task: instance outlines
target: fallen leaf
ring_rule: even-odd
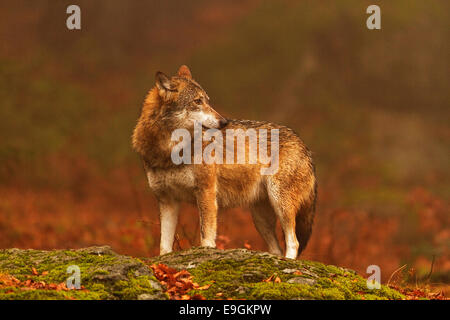
[[[272,275],[268,278],[261,281],[263,282],[272,282],[273,281],[274,275]]]
[[[207,290],[211,285],[212,284],[209,284],[196,288],[196,290]]]

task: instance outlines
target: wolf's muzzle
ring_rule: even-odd
[[[223,118],[224,119],[220,119],[219,122],[219,128],[223,128],[226,124],[227,126],[228,120],[224,118]]]

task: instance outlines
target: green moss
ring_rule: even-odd
[[[84,300],[99,300],[107,298],[108,296],[99,291],[71,290],[67,291],[45,290],[38,289],[36,290],[23,290],[19,288],[5,288],[0,290],[0,299],[3,300],[65,300],[69,299]]]
[[[230,259],[219,259],[202,263],[189,271],[200,285],[212,284],[207,290],[193,290],[189,294],[200,293],[208,299],[220,298],[249,299],[331,299],[335,300],[348,299],[402,299],[403,295],[383,285],[381,290],[371,290],[367,288],[366,280],[355,273],[335,266],[329,266],[316,262],[282,259],[260,255],[249,255],[247,259],[236,260]],[[279,283],[261,281],[273,275],[282,279]],[[302,274],[294,274],[293,270],[298,270]]]
[[[109,247],[96,247],[80,250],[56,250],[52,251],[22,250],[13,249],[0,251],[0,273],[9,274],[22,281],[29,279],[35,282],[43,281],[47,284],[53,283],[57,284],[66,282],[73,274],[67,272],[69,266],[78,266],[80,270],[80,283],[84,290],[57,291],[53,290],[23,290],[23,288],[3,288],[0,292],[0,299],[128,299],[138,299],[140,294],[146,294],[165,299],[161,287],[149,268],[141,260],[115,254]],[[32,268],[36,269],[37,275],[32,274]]]
[[[65,250],[45,251],[12,249],[0,251],[0,273],[8,273],[21,280],[43,281],[48,284],[65,282],[70,275],[67,271],[67,266],[76,265],[80,268],[81,284],[85,290],[56,291],[52,290],[24,290],[24,288],[0,287],[0,299],[168,299],[147,263],[163,263],[177,269],[188,269],[199,285],[211,285],[205,290],[191,290],[188,294],[200,294],[209,299],[225,298],[242,299],[365,299],[369,300],[382,299],[400,299],[404,298],[400,293],[385,286],[378,290],[371,290],[367,288],[366,280],[353,271],[338,267],[310,261],[285,259],[265,253],[251,251],[243,249],[222,250],[199,248],[169,254],[151,259],[138,259],[116,254],[106,247],[96,247],[80,250]],[[264,282],[270,277],[281,281]],[[32,268],[37,269],[38,275],[32,275]],[[41,275],[45,270],[47,275]]]
[[[301,285],[285,283],[259,283],[251,285],[252,289],[249,299],[311,299],[318,300],[327,299],[340,300],[345,299],[345,294],[337,288],[313,289],[308,285]]]
[[[129,281],[117,281],[114,285],[113,291],[115,296],[117,296],[123,299],[135,299],[143,294],[154,295],[158,293],[158,290],[151,284],[156,282],[158,280],[154,277],[144,276],[133,277],[131,273],[129,273]]]

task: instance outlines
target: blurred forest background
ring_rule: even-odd
[[[354,268],[364,275],[368,265],[380,265],[383,281],[405,263],[412,282],[425,280],[446,286],[450,281],[450,257],[449,76],[450,2],[444,0],[346,1],[215,1],[46,1],[1,1],[0,8],[0,248],[72,248],[107,244],[120,253],[138,256],[158,255],[159,225],[156,203],[149,190],[139,157],[130,148],[130,138],[147,91],[153,86],[155,71],[173,74],[181,64],[189,65],[195,78],[207,91],[216,109],[227,117],[273,121],[293,127],[314,153],[319,184],[318,206],[312,239],[301,257]],[[247,247],[260,250],[265,248],[246,210],[234,209],[219,214],[218,246],[222,248]],[[181,215],[175,250],[199,244],[198,216],[195,208],[185,206]],[[366,7],[375,3],[381,6],[382,30],[366,29]],[[81,31],[71,31],[66,28],[66,7],[77,3],[81,8]]]

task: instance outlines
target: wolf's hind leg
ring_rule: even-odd
[[[276,215],[274,211],[269,202],[265,201],[254,205],[251,209],[253,221],[257,230],[265,241],[268,247],[269,252],[276,255],[282,255],[282,251],[279,244],[276,234]]]
[[[160,251],[160,255],[172,252],[174,239],[178,219],[179,207],[179,203],[172,201],[162,201],[159,203],[160,215],[161,232]]]
[[[298,254],[299,244],[296,235],[295,229],[295,225],[296,221],[295,222],[296,213],[294,210],[290,211],[289,208],[284,207],[279,203],[275,203],[274,208],[280,221],[281,226],[284,234],[286,246],[286,252],[285,257],[287,258],[296,259]]]
[[[274,188],[269,193],[270,201],[277,216],[278,216],[284,234],[286,246],[286,252],[285,257],[287,258],[296,259],[298,255],[299,243],[296,236],[296,215],[297,209],[292,205],[292,201],[286,197],[281,196],[275,192],[278,189]]]
[[[296,259],[298,254],[299,244],[296,236],[295,229],[295,212],[290,214],[279,209],[276,209],[280,211],[279,215],[280,223],[282,227],[285,239],[286,247],[286,252],[285,257],[287,258]]]

